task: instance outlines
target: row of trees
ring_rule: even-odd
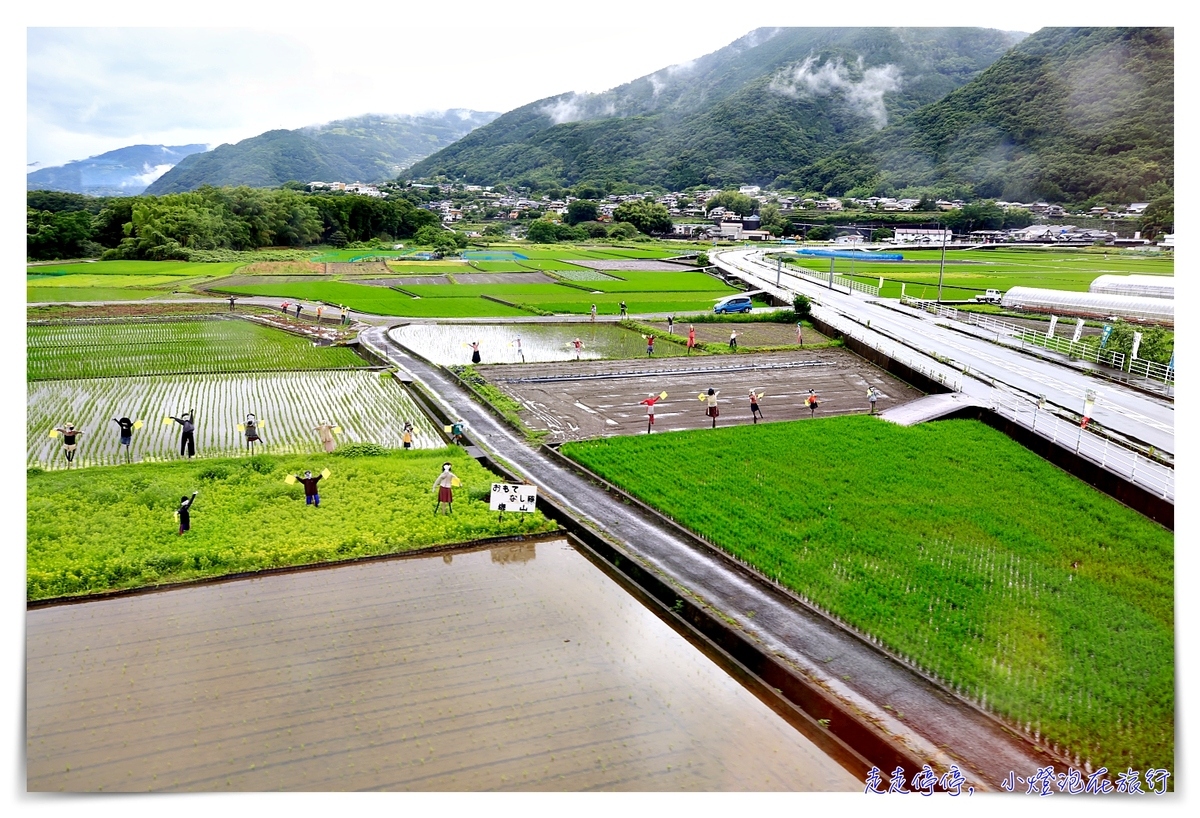
[[[290,189],[219,188],[203,187],[196,191],[158,196],[142,196],[104,199],[33,192],[27,196],[27,255],[33,259],[73,258],[100,255],[104,258],[155,259],[188,259],[193,250],[248,250],[271,246],[301,246],[324,242],[338,246],[353,242],[412,237],[423,227],[439,228],[439,217],[403,199],[384,199],[338,193],[310,194]]]

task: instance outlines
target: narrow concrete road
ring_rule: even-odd
[[[798,604],[788,602],[680,538],[650,515],[615,500],[600,488],[532,448],[476,402],[444,372],[408,354],[391,340],[383,326],[365,330],[359,338],[368,346],[404,370],[436,397],[448,414],[466,419],[469,436],[492,458],[531,483],[638,562],[668,582],[723,612],[768,652],[787,663],[907,745],[915,754],[941,770],[956,762],[975,788],[995,790],[1010,771],[1026,778],[1052,760],[1026,740],[903,665]]]

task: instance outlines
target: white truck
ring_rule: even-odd
[[[997,304],[1001,303],[1002,293],[995,289],[987,289],[984,294],[974,296],[974,300],[978,302]]]

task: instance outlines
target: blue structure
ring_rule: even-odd
[[[904,261],[903,255],[898,253],[885,253],[866,251],[849,251],[803,248],[792,252],[801,255],[815,257],[872,261]]]
[[[464,251],[460,256],[465,260],[494,261],[519,260],[527,261],[529,256],[512,251]]]

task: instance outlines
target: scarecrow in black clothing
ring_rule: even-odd
[[[131,462],[131,457],[130,448],[133,429],[140,429],[143,424],[143,420],[133,421],[127,417],[120,418],[113,418],[113,422],[118,424],[120,432],[120,445],[125,447],[126,456],[127,462]]]
[[[190,409],[187,413],[183,413],[182,417],[169,416],[168,420],[173,420],[182,426],[180,445],[180,455],[183,456],[186,451],[186,456],[190,458],[195,455],[195,448],[194,433],[195,429],[194,416],[194,409]]]
[[[181,502],[175,513],[179,520],[179,534],[181,535],[190,529],[190,509],[199,491],[194,491],[190,498],[186,495],[181,497]]]
[[[322,472],[314,476],[311,471],[306,470],[303,475],[289,475],[284,481],[290,484],[299,481],[304,487],[306,505],[312,505],[319,509],[320,499],[317,484],[321,479],[329,477],[331,473],[329,469],[324,469]]]
[[[60,435],[63,437],[63,449],[69,468],[74,459],[77,443],[77,437],[83,434],[82,430],[77,430],[73,423],[67,423],[62,426],[57,427],[50,432],[51,437],[56,437]]]

